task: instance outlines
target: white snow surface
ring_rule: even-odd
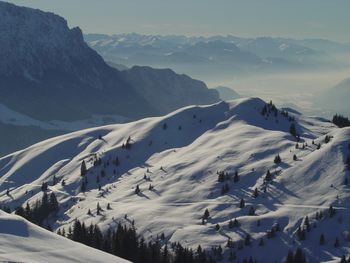
[[[116,263],[125,263],[130,262],[125,260],[75,242],[39,227],[18,216],[8,214],[4,212],[0,211],[0,240],[1,244],[0,249],[0,262],[15,262],[38,263],[60,263],[64,262],[79,263],[84,263],[88,262],[95,263],[105,262]]]
[[[164,232],[166,241],[179,242],[184,246],[196,248],[199,244],[205,248],[220,245],[224,248],[226,260],[229,249],[225,248],[228,238],[235,242],[242,242],[248,232],[252,238],[252,245],[239,250],[235,247],[238,259],[253,256],[260,262],[283,262],[289,249],[303,248],[310,262],[324,262],[331,261],[350,253],[347,232],[350,228],[350,190],[344,183],[344,179],[350,175],[344,163],[350,152],[350,128],[340,129],[323,119],[290,113],[295,118],[297,130],[301,136],[300,148],[296,149],[296,140],[289,134],[290,121],[279,113],[276,118],[272,113],[268,117],[260,115],[265,102],[256,98],[246,98],[204,106],[192,106],[183,108],[163,117],[149,118],[125,124],[111,125],[79,131],[44,141],[0,159],[0,203],[14,207],[34,202],[42,196],[41,187],[42,182],[49,182],[49,191],[55,192],[60,203],[60,210],[56,218],[50,218],[50,224],[56,230],[69,227],[76,218],[88,224],[97,223],[102,230],[113,228],[119,221],[129,225],[134,219],[137,232],[150,240]],[[227,181],[230,188],[228,193],[221,195],[222,183],[218,182],[217,171],[226,171],[232,176],[237,169],[240,176],[239,182]],[[294,234],[306,215],[310,218],[311,229],[305,241],[299,241]],[[79,191],[81,183],[80,167],[83,160],[87,163],[87,190],[84,194]],[[266,233],[277,221],[281,228],[274,239],[266,239]],[[268,168],[275,178],[264,193],[264,178]],[[228,229],[228,220],[238,218],[240,227]],[[336,209],[336,216],[329,218],[326,211],[331,203]],[[210,211],[210,218],[202,225],[201,218],[206,208]],[[103,165],[93,166],[92,161],[94,156],[102,158]],[[54,175],[59,181],[65,179],[66,185],[51,185]],[[122,149],[122,145],[130,135],[131,149]],[[325,217],[321,220],[315,221],[315,213],[323,210]],[[325,235],[326,243],[323,247],[318,244],[321,232]],[[96,208],[98,201],[103,209],[102,215],[96,216]],[[247,206],[241,210],[238,206],[241,197],[245,200]],[[247,216],[250,205],[256,209],[255,216]],[[279,153],[283,163],[274,164],[273,159]],[[340,242],[340,248],[333,247],[336,236]],[[257,187],[260,195],[254,199],[252,193]],[[324,143],[325,135],[332,136],[330,143]],[[135,194],[136,184],[141,188],[141,194]],[[264,239],[265,246],[258,246],[260,238]],[[219,231],[214,230],[217,223],[221,226]],[[302,143],[307,143],[306,149],[301,149]],[[86,215],[89,208],[94,216]],[[116,167],[115,160],[117,156],[120,163]],[[295,153],[298,158],[297,162],[292,159]],[[109,202],[112,210],[105,209]],[[10,189],[10,196],[6,195],[6,189]],[[155,187],[149,191],[150,183]],[[318,142],[322,147],[317,150]],[[262,225],[257,226],[258,219]]]

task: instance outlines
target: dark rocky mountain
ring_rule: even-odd
[[[1,102],[14,110],[42,120],[57,119],[71,120],[88,117],[92,114],[116,114],[133,118],[162,114],[169,112],[184,105],[180,98],[175,97],[178,92],[174,92],[172,107],[168,109],[158,107],[158,101],[147,101],[139,95],[139,90],[147,87],[135,87],[122,73],[106,64],[102,58],[84,42],[81,30],[77,28],[69,29],[65,20],[57,15],[1,2],[0,7],[0,28],[2,35],[0,42],[0,73],[1,85],[0,92]],[[193,87],[205,98],[202,102],[196,97],[192,102],[190,97],[186,99],[189,104],[214,102],[218,101],[218,95],[207,89],[203,83],[172,73],[173,80],[177,83],[175,87],[171,87],[171,82],[162,80],[162,72],[169,72],[156,70],[148,68],[147,73],[157,75],[157,86],[153,87],[153,92],[160,91],[165,88],[175,88],[189,89]]]
[[[55,14],[25,7],[21,7],[8,3],[0,2],[0,98],[0,104],[4,105],[13,111],[40,121],[48,122],[54,120],[66,121],[70,122],[89,119],[93,115],[116,115],[125,117],[129,119],[138,119],[144,117],[162,115],[170,112],[185,105],[213,103],[219,101],[218,93],[208,89],[204,83],[183,75],[179,75],[170,70],[162,70],[136,67],[130,70],[120,71],[107,64],[100,55],[85,43],[82,32],[79,28],[69,28],[65,19]],[[28,139],[28,144],[22,142],[18,147],[24,147],[37,141],[32,137]],[[0,115],[0,121],[7,118],[4,110]],[[57,132],[62,133],[61,127],[57,127]],[[41,134],[50,134],[53,132],[44,132]],[[16,126],[5,130],[13,130]]]

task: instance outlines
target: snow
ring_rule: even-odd
[[[96,263],[101,262],[126,263],[127,261],[81,244],[71,241],[56,234],[52,233],[29,222],[20,217],[8,214],[0,211],[0,240],[1,244],[0,251],[0,262],[15,262],[38,263],[55,262],[59,263],[64,262],[79,263],[92,262]]]
[[[54,229],[68,228],[76,217],[87,224],[96,223],[104,230],[115,226],[119,221],[129,225],[134,219],[137,232],[149,239],[154,239],[163,232],[167,241],[176,242],[194,248],[199,245],[206,248],[216,245],[225,247],[227,240],[241,241],[248,232],[252,237],[252,246],[236,251],[239,259],[253,255],[260,262],[281,262],[290,248],[303,247],[310,262],[323,262],[335,260],[344,254],[350,254],[348,243],[342,234],[349,228],[349,206],[350,190],[343,184],[345,177],[350,175],[343,165],[349,153],[350,129],[340,129],[323,119],[290,113],[295,118],[302,141],[309,145],[304,149],[295,149],[296,140],[289,133],[290,121],[280,114],[275,118],[272,113],[268,117],[260,115],[265,102],[256,98],[246,98],[205,106],[192,106],[183,108],[163,117],[149,118],[130,123],[105,126],[80,131],[50,139],[0,159],[0,190],[2,194],[0,201],[12,207],[34,201],[41,197],[40,187],[43,182],[49,182],[49,190],[55,192],[61,205],[57,219],[50,222]],[[220,195],[222,184],[218,182],[216,171],[226,171],[233,175],[237,169],[241,180],[237,183],[228,180],[230,191],[224,195]],[[301,242],[295,239],[295,231],[307,214],[310,219],[310,224],[317,226],[307,233],[307,240]],[[79,188],[81,183],[80,166],[84,159],[88,165],[88,184],[86,193],[80,193]],[[336,216],[318,221],[314,219],[316,212],[327,209],[331,203],[337,210]],[[268,169],[276,175],[267,192],[263,192],[263,180]],[[273,239],[266,239],[266,233],[277,221],[283,230]],[[105,165],[94,167],[91,162],[93,154],[102,158]],[[201,225],[201,217],[207,207],[211,213],[207,223]],[[232,229],[228,228],[229,219],[239,219],[240,227]],[[120,148],[130,135],[132,144],[130,150]],[[66,183],[64,187],[59,183],[53,186],[51,182],[54,175],[60,180],[64,179]],[[319,238],[321,231],[326,236],[326,245],[319,247]],[[98,201],[104,210],[101,216],[95,215]],[[246,216],[251,205],[256,209],[256,216]],[[237,206],[242,197],[246,201],[246,207],[241,209]],[[273,159],[279,153],[283,163],[274,164]],[[342,245],[338,249],[333,246],[336,236]],[[253,199],[252,194],[255,188],[259,188],[259,196]],[[328,144],[324,143],[325,134],[333,136]],[[264,236],[265,246],[258,246],[258,240]],[[142,191],[138,196],[134,192],[137,184]],[[114,162],[117,155],[121,163],[117,168]],[[103,191],[98,192],[97,174]],[[12,199],[4,194],[9,187]],[[219,231],[214,230],[217,223],[222,227]],[[89,208],[94,216],[86,215]],[[106,174],[105,178],[100,175],[103,169]],[[105,209],[109,202],[112,210]],[[293,162],[294,153],[299,158]],[[317,143],[321,143],[321,148],[317,150]],[[25,192],[33,191],[33,197]],[[144,180],[144,173],[150,180]],[[155,187],[149,191],[149,184]],[[256,226],[259,218],[261,226]]]

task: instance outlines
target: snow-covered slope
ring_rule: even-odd
[[[80,244],[67,239],[43,229],[31,223],[20,217],[8,214],[4,212],[0,211],[0,240],[1,244],[0,251],[0,262],[15,262],[38,263],[56,262],[59,263],[65,262],[74,263],[83,263],[87,262],[96,263],[102,262],[125,263],[129,261],[127,261],[100,251]]]
[[[132,123],[107,126],[80,131],[45,141],[0,159],[1,193],[0,202],[13,207],[32,202],[42,197],[41,186],[43,182],[49,182],[49,191],[55,192],[60,202],[60,210],[56,218],[50,218],[50,224],[56,230],[69,227],[77,217],[88,224],[97,223],[104,231],[121,221],[127,224],[134,220],[137,231],[150,240],[164,232],[166,241],[178,241],[185,246],[195,247],[200,244],[207,248],[220,245],[224,248],[229,238],[235,243],[234,249],[225,248],[225,261],[230,250],[235,251],[239,260],[252,255],[260,262],[281,262],[287,254],[288,250],[303,247],[310,262],[330,261],[350,252],[346,232],[349,227],[349,202],[350,192],[344,184],[345,178],[350,176],[344,164],[349,153],[350,129],[338,129],[332,124],[320,118],[306,117],[296,113],[288,115],[295,118],[296,129],[302,138],[296,150],[296,140],[289,132],[292,120],[280,112],[261,115],[266,103],[260,99],[250,98],[218,103],[207,106],[193,106],[184,108],[163,117],[145,119]],[[296,231],[305,216],[309,217],[311,229],[306,235],[306,241],[298,241]],[[83,159],[88,167],[86,193],[81,193],[81,183],[85,180],[79,172]],[[266,239],[266,234],[277,222],[281,229],[274,238]],[[238,249],[248,233],[252,238],[251,245]],[[224,182],[218,182],[218,174],[222,170],[231,176]],[[327,211],[330,204],[336,208],[336,215],[330,219]],[[272,183],[264,183],[264,178],[269,169],[273,178]],[[228,228],[229,221],[237,218],[240,227]],[[206,208],[211,215],[203,224],[201,219]],[[96,208],[98,201],[103,209],[102,215],[96,215]],[[325,235],[326,243],[320,247],[319,242],[321,232]],[[315,214],[322,210],[324,215],[322,220],[315,220]],[[278,153],[283,161],[275,165],[274,159]],[[237,170],[240,180],[236,183],[232,178]],[[341,245],[337,249],[333,245],[337,236]],[[245,200],[246,207],[238,208],[241,198]],[[128,150],[121,146],[128,141],[132,144]],[[94,160],[100,158],[103,162],[99,165],[93,165]],[[251,206],[255,208],[255,215],[248,215]],[[137,184],[141,191],[138,195],[134,193]],[[230,187],[222,194],[222,189],[226,184]],[[332,138],[325,144],[325,134]],[[254,189],[258,190],[258,196],[253,198]],[[264,246],[257,245],[264,238]],[[220,224],[220,230],[215,229],[216,224]],[[105,209],[109,202],[112,209]],[[92,215],[86,214],[90,208]],[[57,182],[53,186],[54,176]],[[150,184],[155,188],[149,189]]]

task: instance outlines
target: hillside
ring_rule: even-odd
[[[88,262],[95,263],[101,262],[120,263],[127,263],[128,261],[115,257],[97,250],[66,239],[41,228],[29,222],[18,216],[10,215],[4,212],[0,211],[0,240],[1,244],[0,253],[0,262],[15,262],[38,263],[55,262],[59,263],[63,262],[78,263]]]
[[[50,217],[48,223],[56,230],[68,229],[77,217],[87,225],[91,223],[97,224],[104,231],[120,222],[130,224],[134,221],[137,232],[153,241],[164,232],[163,242],[180,242],[183,246],[195,248],[200,245],[210,250],[212,246],[221,246],[224,250],[224,263],[228,259],[230,251],[241,260],[253,256],[260,262],[281,262],[287,255],[288,250],[303,247],[309,262],[331,261],[350,253],[348,244],[349,188],[344,183],[350,176],[345,164],[349,155],[350,129],[339,129],[323,119],[306,117],[296,113],[275,112],[274,107],[259,99],[239,99],[229,102],[222,102],[207,106],[194,106],[183,108],[163,117],[149,118],[126,124],[112,125],[80,131],[48,140],[0,159],[1,193],[0,203],[14,208],[19,205],[32,204],[42,197],[41,185],[48,182],[48,192],[56,193],[59,203],[59,210],[55,217]],[[295,138],[288,132],[293,121],[301,138],[297,149]],[[306,240],[302,240],[297,233],[298,226],[307,227]],[[88,172],[81,177],[81,166],[84,159]],[[103,208],[101,215],[96,215],[97,202]],[[325,237],[325,244],[321,247],[319,243],[321,232]],[[238,219],[238,226],[229,227],[229,222]],[[209,210],[209,218],[202,219],[205,209]],[[273,163],[277,154],[281,157],[281,163]],[[241,198],[246,202],[244,208],[240,208]],[[340,246],[333,247],[337,237]],[[336,209],[329,214],[330,204]],[[231,248],[225,247],[229,239]],[[305,216],[310,222],[305,226]],[[323,217],[315,218],[322,211]],[[259,246],[262,238],[265,246]],[[268,169],[272,175],[266,177]],[[138,185],[140,192],[134,193]],[[250,238],[247,244],[247,233]]]

